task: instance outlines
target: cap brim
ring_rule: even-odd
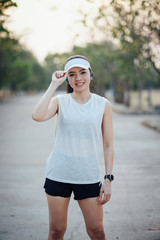
[[[75,65],[70,66],[66,69],[65,70],[66,72],[70,70],[72,68],[76,67],[80,67],[86,69],[90,68],[89,67],[85,65],[77,64],[73,64]]]

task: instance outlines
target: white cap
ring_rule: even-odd
[[[86,69],[91,68],[90,63],[86,60],[82,58],[77,57],[79,58],[74,58],[70,60],[65,64],[64,71],[66,72],[72,68],[73,67],[80,67]]]

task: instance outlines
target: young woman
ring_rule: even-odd
[[[48,240],[62,240],[67,226],[67,214],[71,193],[74,192],[74,199],[77,200],[83,214],[88,235],[93,240],[106,240],[103,225],[103,209],[102,205],[108,202],[111,196],[111,183],[114,178],[112,174],[113,160],[114,155],[113,138],[112,113],[110,102],[105,98],[90,92],[90,83],[92,79],[91,67],[86,58],[80,55],[71,57],[67,60],[64,71],[56,71],[52,76],[52,80],[47,90],[35,107],[32,117],[36,121],[45,121],[58,114],[58,119],[55,142],[53,150],[48,159],[46,169],[46,179],[44,187],[47,196],[49,212],[49,233]],[[55,90],[67,79],[69,85],[73,93],[62,94],[54,97]],[[105,169],[105,174],[103,184],[101,184],[99,169],[99,160],[104,157]]]

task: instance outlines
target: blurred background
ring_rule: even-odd
[[[159,1],[132,0],[120,1],[116,0],[108,1],[95,1],[89,0],[79,1],[70,0],[68,5],[64,0],[57,1],[45,0],[11,1],[7,1],[1,0],[0,5],[0,98],[14,93],[23,92],[32,92],[44,90],[48,87],[52,73],[58,69],[63,69],[66,58],[75,54],[81,54],[86,56],[91,63],[94,74],[94,83],[91,89],[101,95],[105,95],[117,102],[142,110],[158,110],[160,107],[160,45],[160,5]],[[66,89],[63,84],[62,89]]]
[[[38,123],[32,120],[32,110],[37,102],[49,85],[53,71],[63,69],[66,60],[70,55],[80,54],[86,56],[91,63],[93,74],[93,80],[91,86],[91,91],[108,98],[111,102],[113,113],[115,160],[113,172],[115,176],[111,201],[104,206],[104,224],[107,240],[160,240],[160,133],[160,0],[60,0],[0,0],[0,240],[42,240],[47,239],[48,229],[48,216],[47,203],[43,187],[45,176],[45,163],[53,147],[56,123],[56,117],[46,122]],[[69,209],[68,226],[64,240],[88,240],[82,214],[75,201],[71,198],[72,202]],[[66,82],[58,88],[57,94],[66,91]],[[102,179],[104,174],[104,162],[100,160],[100,167]]]

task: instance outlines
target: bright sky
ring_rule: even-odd
[[[71,50],[74,43],[79,44],[83,44],[87,41],[86,32],[81,23],[79,23],[80,15],[78,12],[80,10],[84,11],[88,10],[93,11],[93,9],[86,9],[92,6],[85,2],[87,1],[77,0],[14,0],[18,4],[18,8],[13,8],[11,14],[10,19],[10,23],[7,25],[10,30],[13,31],[16,36],[20,37],[21,41],[28,49],[32,51],[37,58],[42,62],[44,58],[48,53],[59,53],[66,52]],[[80,32],[80,36],[75,40],[75,36]]]

